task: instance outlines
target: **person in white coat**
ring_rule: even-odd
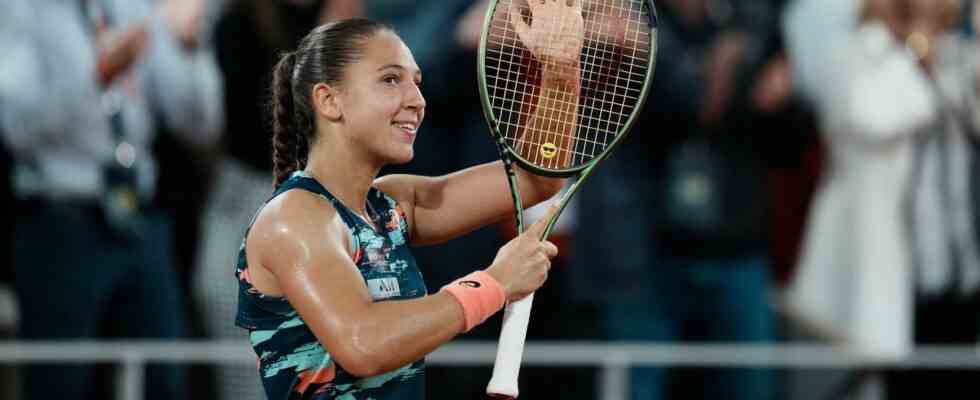
[[[824,334],[842,340],[861,354],[874,357],[900,357],[909,350],[911,342],[911,274],[903,202],[914,157],[915,134],[936,118],[936,103],[928,78],[910,49],[903,44],[908,25],[898,14],[893,0],[869,0],[864,4],[840,4],[845,7],[863,6],[862,15],[848,32],[831,36],[837,38],[823,54],[792,54],[795,60],[806,63],[808,59],[824,64],[811,75],[824,89],[810,92],[817,108],[828,153],[827,166],[810,213],[798,270],[786,293],[787,304],[792,314],[810,323]],[[790,50],[805,48],[794,43],[800,40],[819,40],[819,35],[790,35]],[[788,25],[801,20],[791,13]]]
[[[798,269],[783,298],[788,313],[824,336],[840,342],[859,355],[880,359],[896,359],[908,354],[915,340],[914,307],[917,292],[943,276],[947,263],[935,241],[939,239],[957,245],[960,262],[976,262],[976,251],[962,235],[936,236],[933,232],[972,232],[969,216],[956,217],[947,227],[927,215],[950,213],[949,204],[936,200],[940,192],[931,190],[937,180],[952,179],[956,189],[969,180],[969,172],[961,168],[941,176],[933,166],[940,162],[929,149],[939,136],[959,140],[958,152],[964,151],[963,134],[978,119],[976,49],[948,34],[945,21],[957,6],[957,1],[877,0],[834,0],[831,5],[821,0],[800,0],[787,15],[787,40],[802,88],[817,108],[829,157],[822,181],[811,210]],[[971,212],[965,203],[954,208],[960,214]],[[965,285],[980,277],[965,273]],[[953,192],[953,199],[963,199],[961,190]],[[958,161],[954,166],[969,165]]]

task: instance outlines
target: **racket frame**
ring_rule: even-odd
[[[502,159],[515,206],[515,220],[517,224],[518,233],[523,232],[523,206],[520,196],[516,174],[513,168],[515,161],[523,169],[536,175],[557,178],[566,178],[578,174],[576,181],[565,190],[559,200],[559,211],[548,225],[542,238],[547,238],[554,224],[570,198],[578,191],[580,184],[589,176],[596,165],[607,157],[621,142],[632,128],[647,99],[656,65],[658,18],[653,0],[644,0],[650,11],[650,34],[649,49],[650,53],[644,84],[641,90],[637,104],[633,111],[621,129],[623,133],[617,136],[599,155],[576,167],[565,169],[546,169],[533,164],[511,149],[498,127],[500,123],[493,113],[487,86],[486,61],[487,43],[491,24],[499,0],[493,0],[487,10],[479,44],[477,69],[482,110]]]

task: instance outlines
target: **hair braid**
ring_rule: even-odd
[[[272,89],[273,127],[273,166],[275,179],[274,186],[277,187],[286,180],[295,171],[299,169],[299,144],[302,133],[297,131],[297,114],[295,109],[292,86],[296,57],[295,51],[283,55],[274,70]]]

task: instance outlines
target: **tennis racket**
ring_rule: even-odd
[[[608,156],[630,129],[646,98],[654,70],[656,47],[657,19],[653,1],[646,0],[492,0],[486,14],[478,56],[479,87],[484,114],[501,156],[514,201],[516,225],[519,233],[524,231],[523,211],[513,163],[536,175],[555,177],[578,177],[559,197],[559,212],[549,221],[542,238],[547,238],[561,211],[600,161]],[[518,394],[518,376],[534,294],[506,306],[493,373],[486,392],[493,397],[516,398]]]

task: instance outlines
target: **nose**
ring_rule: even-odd
[[[409,90],[409,92],[406,97],[406,106],[421,113],[425,108],[427,103],[423,95],[422,95],[420,86],[412,84]]]

